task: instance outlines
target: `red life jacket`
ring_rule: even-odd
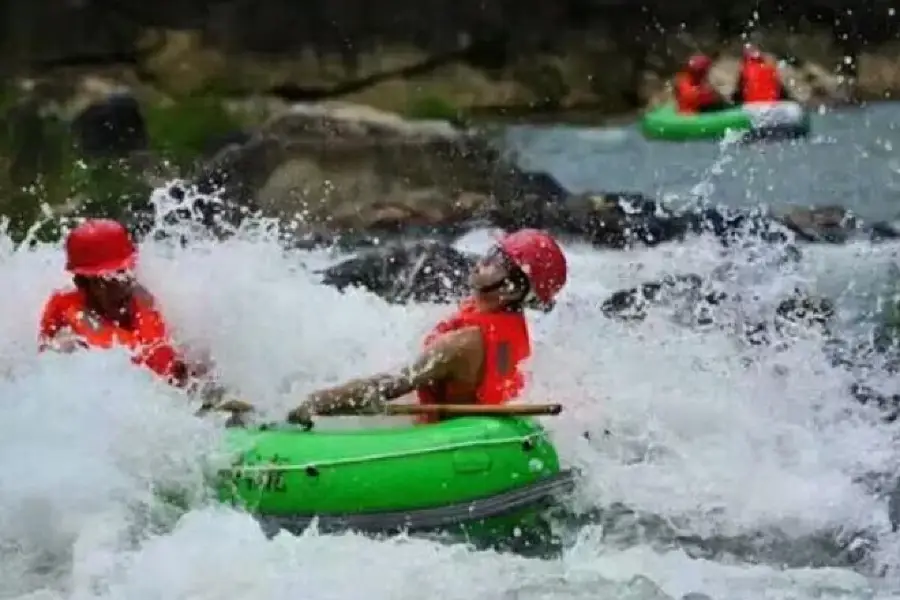
[[[742,103],[765,102],[774,102],[779,100],[781,96],[781,82],[777,67],[768,60],[748,60],[743,62],[742,71]]]
[[[476,404],[489,405],[503,404],[517,397],[525,387],[525,378],[520,368],[521,363],[531,355],[530,337],[524,315],[520,312],[481,312],[477,310],[473,301],[469,300],[462,304],[455,314],[437,324],[424,341],[426,348],[443,334],[468,327],[477,327],[481,332],[484,349],[484,361],[481,381],[475,392]],[[417,391],[420,404],[431,404],[453,401],[468,390],[463,391],[455,382],[447,381]],[[423,417],[418,422],[432,422],[436,419]]]
[[[712,84],[705,80],[697,81],[688,73],[682,72],[675,77],[674,94],[679,113],[697,113],[703,108],[720,102],[720,96]]]
[[[180,385],[184,383],[186,369],[170,341],[166,325],[160,313],[155,309],[152,299],[142,294],[134,294],[131,306],[134,329],[127,329],[88,310],[84,293],[80,289],[54,293],[45,305],[40,324],[40,350],[45,350],[60,332],[69,332],[89,348],[108,349],[115,346],[124,347],[132,352],[132,363],[144,366],[171,383]]]

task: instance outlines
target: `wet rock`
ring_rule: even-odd
[[[867,406],[873,406],[883,413],[883,420],[887,422],[895,422],[900,414],[900,394],[882,392],[862,382],[852,383],[849,390],[852,397],[861,404]]]
[[[5,111],[0,122],[0,145],[8,165],[6,175],[8,182],[12,187],[21,188],[33,185],[40,173],[60,169],[65,159],[63,148],[66,124],[56,116],[47,114],[42,109],[41,103],[31,98],[26,98],[17,102]],[[9,200],[5,198],[0,201]]]
[[[900,228],[894,223],[884,221],[880,221],[872,224],[869,228],[869,239],[874,242],[885,241],[900,239]]]
[[[536,198],[526,199],[521,197],[506,206],[494,206],[487,214],[491,222],[502,227],[510,228],[523,226],[541,228],[577,237],[603,248],[621,249],[639,244],[653,246],[666,242],[683,240],[686,235],[710,233],[719,237],[725,247],[753,239],[773,243],[783,243],[793,239],[793,234],[775,218],[758,210],[744,211],[714,207],[690,207],[677,211],[652,198],[637,192],[619,191],[571,195],[559,202],[539,202]]]
[[[853,240],[886,241],[900,238],[900,229],[892,223],[882,221],[869,223],[857,217],[844,207],[830,205],[818,207],[792,208],[776,213],[756,208],[748,210],[723,207],[691,207],[677,215],[685,223],[687,230],[693,233],[711,233],[717,236],[726,247],[739,246],[758,241],[781,245],[790,242],[821,243],[841,244]]]
[[[466,291],[468,275],[475,263],[476,257],[461,252],[446,244],[430,241],[409,244],[397,244],[364,252],[356,257],[342,262],[321,272],[323,283],[341,290],[351,287],[361,287],[392,303],[417,302],[450,302],[462,298]]]
[[[115,94],[90,104],[73,119],[72,127],[77,145],[86,157],[113,158],[126,156],[133,152],[144,150],[148,147],[148,136],[146,123],[138,101],[133,96],[126,94]]]
[[[676,223],[691,233],[711,233],[717,236],[726,247],[745,245],[749,242],[759,241],[782,245],[788,242],[824,243],[841,244],[852,240],[885,241],[900,238],[900,227],[890,222],[880,221],[867,223],[842,206],[829,205],[819,207],[791,208],[776,214],[757,208],[748,210],[723,207],[689,207],[675,215]]]
[[[505,159],[479,132],[458,129],[444,122],[414,122],[366,107],[330,103],[292,106],[252,134],[247,141],[230,143],[203,165],[196,179],[202,191],[224,190],[224,199],[251,212],[302,222],[300,231],[325,230],[338,234],[460,233],[475,226],[491,224],[509,229],[536,227],[579,237],[602,247],[621,248],[637,243],[652,245],[681,238],[688,230],[687,221],[645,195],[628,191],[572,195],[549,174],[524,172]]]
[[[623,248],[636,244],[654,246],[664,242],[682,239],[688,230],[686,221],[657,201],[642,194],[629,192],[609,192],[605,193],[583,194],[569,197],[565,202],[557,207],[552,206],[545,208],[551,218],[545,223],[534,224],[582,236],[596,245],[609,248]]]
[[[464,230],[470,223],[484,218],[490,206],[514,221],[520,216],[509,212],[518,209],[521,199],[534,204],[555,202],[568,196],[568,192],[549,175],[525,173],[506,161],[481,135],[440,121],[414,122],[372,108],[336,103],[293,105],[258,129],[244,143],[232,143],[201,165],[195,180],[204,189],[222,189],[226,200],[267,215],[300,220],[309,227],[317,227],[340,233],[367,232],[397,233],[411,227],[426,230]]]
[[[796,239],[809,242],[839,242],[862,235],[865,227],[840,206],[792,210],[780,217],[760,210],[741,211],[710,207],[692,207],[676,211],[639,192],[618,191],[571,194],[550,174],[525,172],[511,163],[478,131],[462,129],[442,121],[412,121],[367,107],[336,103],[288,105],[258,129],[210,141],[210,147],[219,150],[199,164],[193,182],[201,193],[214,194],[236,214],[277,217],[299,240],[323,237],[358,238],[398,235],[456,235],[478,226],[493,225],[508,229],[535,227],[582,239],[600,247],[617,249],[639,244],[650,246],[683,239],[687,234],[714,233],[726,246],[742,243],[749,237],[775,243]],[[886,223],[870,227],[872,239],[891,239],[898,233]]]
[[[235,146],[240,146],[249,142],[251,137],[249,132],[242,130],[236,130],[219,135],[215,135],[209,138],[204,145],[201,158],[210,158],[227,148]]]
[[[687,230],[696,234],[711,234],[718,237],[724,247],[739,247],[760,242],[783,245],[794,240],[794,234],[766,210],[760,208],[738,209],[722,206],[697,205],[685,207],[678,215]]]
[[[848,210],[840,206],[824,206],[812,208],[799,208],[790,210],[781,216],[780,221],[792,231],[803,241],[814,242],[842,243],[847,241],[852,232],[858,228],[858,221]]]
[[[835,315],[835,307],[832,301],[826,298],[811,296],[804,293],[796,288],[791,296],[781,301],[776,308],[776,326],[784,330],[792,326],[798,326],[810,328],[816,327],[826,332]]]
[[[459,129],[443,122],[409,122],[396,115],[353,105],[328,103],[293,106],[252,134],[248,140],[229,144],[202,166],[196,180],[204,191],[224,190],[224,199],[249,211],[300,223],[299,232],[324,231],[343,236],[365,233],[369,235],[459,233],[480,225],[493,225],[508,229],[536,227],[579,238],[605,248],[622,248],[637,244],[654,245],[683,238],[698,219],[693,215],[677,214],[645,194],[623,191],[572,195],[548,173],[526,173],[509,162],[478,132]]]
[[[867,223],[842,206],[831,205],[829,206],[791,209],[780,216],[778,220],[794,233],[799,240],[812,243],[845,243],[851,240],[867,240],[875,242],[900,239],[900,230],[892,223],[882,221]]]
[[[647,282],[635,287],[617,291],[606,299],[601,306],[601,310],[606,317],[624,321],[639,321],[646,318],[651,307],[658,306],[671,306],[677,302],[683,305],[696,307],[702,304],[709,306],[718,305],[724,298],[724,293],[708,287],[700,276],[693,274],[668,275],[659,280]],[[712,321],[709,315],[698,317],[699,324],[708,324]]]
[[[601,312],[608,318],[626,322],[643,321],[651,309],[664,307],[669,309],[673,320],[683,325],[694,327],[716,326],[729,328],[739,333],[750,345],[770,345],[794,338],[803,331],[815,330],[824,335],[830,334],[829,327],[835,317],[835,307],[829,299],[818,297],[796,289],[778,303],[769,317],[745,319],[738,323],[727,317],[720,317],[720,310],[730,303],[743,301],[739,293],[729,293],[720,282],[705,279],[695,274],[664,275],[660,280],[646,282],[634,287],[617,291],[608,297],[601,305]]]
[[[836,314],[833,302],[829,299],[810,295],[796,288],[792,294],[780,301],[776,307],[771,320],[758,321],[745,324],[745,338],[751,345],[768,346],[793,340],[806,331],[815,331],[824,336],[831,336],[831,325]]]

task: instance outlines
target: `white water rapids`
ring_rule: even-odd
[[[531,316],[536,347],[530,399],[564,402],[564,415],[547,421],[566,464],[585,471],[574,510],[619,504],[657,517],[681,536],[736,537],[762,531],[797,538],[842,530],[870,532],[874,564],[890,568],[885,578],[868,577],[848,568],[787,568],[761,558],[757,565],[723,552],[701,559],[636,530],[623,543],[596,524],[583,526],[559,559],[538,560],[416,539],[375,540],[352,534],[265,537],[250,517],[204,499],[202,468],[217,459],[218,423],[193,418],[187,401],[114,353],[36,356],[38,312],[51,289],[68,283],[59,246],[15,251],[7,244],[0,249],[0,273],[5,284],[0,315],[0,524],[0,598],[148,600],[403,599],[475,600],[560,598],[647,599],[701,592],[717,599],[887,597],[893,593],[899,547],[889,529],[884,500],[873,495],[858,479],[872,472],[894,472],[900,454],[893,430],[847,400],[848,374],[825,364],[819,338],[802,339],[785,351],[744,347],[728,332],[696,331],[673,323],[660,311],[641,323],[622,324],[603,318],[598,305],[608,293],[669,272],[710,273],[721,261],[721,248],[710,239],[652,249],[608,253],[569,243],[570,282],[553,314]],[[223,383],[279,418],[308,390],[398,365],[415,354],[423,334],[448,306],[392,306],[364,292],[341,293],[317,284],[311,269],[335,258],[322,253],[284,253],[274,241],[247,233],[222,243],[196,239],[185,247],[150,241],[141,245],[141,278],[160,300],[181,341],[214,358]],[[756,292],[762,305],[801,282],[834,294],[851,279],[878,280],[894,259],[896,246],[806,247],[800,269],[789,275],[770,270],[739,285]],[[154,496],[154,487],[175,484],[197,491],[191,509],[171,528],[172,517]],[[465,248],[486,249],[491,235],[479,231],[459,242]]]

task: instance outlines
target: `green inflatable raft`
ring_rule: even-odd
[[[641,120],[641,130],[646,138],[673,141],[708,140],[723,138],[729,131],[745,133],[744,140],[779,138],[777,139],[804,137],[810,133],[810,120],[808,112],[796,102],[774,102],[745,105],[721,111],[695,114],[683,114],[678,112],[674,104],[669,103],[646,113]]]
[[[231,469],[223,472],[217,489],[222,502],[240,505],[257,516],[266,530],[302,531],[315,520],[320,531],[348,529],[376,533],[408,531],[463,531],[474,541],[489,541],[542,527],[546,510],[557,497],[573,488],[572,473],[561,470],[556,451],[541,426],[531,419],[507,417],[461,417],[436,424],[399,428],[308,432],[288,425],[228,430],[228,444],[240,456]]]

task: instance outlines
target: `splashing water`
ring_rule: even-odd
[[[895,567],[897,543],[888,523],[884,500],[866,485],[867,476],[893,472],[899,460],[893,431],[847,399],[850,374],[829,364],[815,335],[799,339],[785,348],[749,348],[727,329],[698,330],[676,324],[661,310],[636,324],[605,320],[598,307],[608,293],[675,271],[710,276],[723,262],[721,246],[702,237],[683,245],[609,253],[569,244],[571,282],[555,312],[531,316],[536,352],[531,399],[560,401],[568,407],[561,417],[547,421],[566,463],[583,471],[573,513],[603,510],[601,518],[577,529],[560,559],[538,560],[416,539],[375,540],[353,534],[265,537],[249,516],[210,502],[203,493],[204,474],[218,459],[219,423],[194,418],[189,401],[113,352],[36,356],[35,330],[40,306],[51,289],[66,284],[59,247],[15,250],[0,243],[0,268],[10,291],[0,314],[0,370],[0,598],[118,599],[333,598],[412,599],[667,598],[698,591],[717,599],[888,597],[891,578],[872,578],[876,567]],[[142,244],[141,279],[158,297],[178,336],[194,352],[212,357],[223,383],[276,418],[314,388],[399,365],[414,355],[424,332],[447,308],[433,305],[393,306],[363,292],[340,293],[317,284],[312,269],[335,260],[327,252],[286,252],[262,226],[217,243],[189,233],[187,245],[148,240]],[[872,284],[885,276],[897,247],[808,248],[799,267],[783,271],[732,253],[732,284],[748,292],[746,310],[775,301],[800,283],[838,298],[842,310],[860,312],[860,300],[846,289],[849,273]],[[832,556],[815,556],[815,539],[827,538],[846,545],[861,531],[874,546],[869,565],[857,572]],[[181,517],[156,498],[159,488],[186,488],[191,508]],[[491,244],[489,232],[476,232],[459,241],[458,246],[477,251]],[[789,548],[780,554],[728,545],[735,539]],[[812,548],[804,555],[791,540]]]

